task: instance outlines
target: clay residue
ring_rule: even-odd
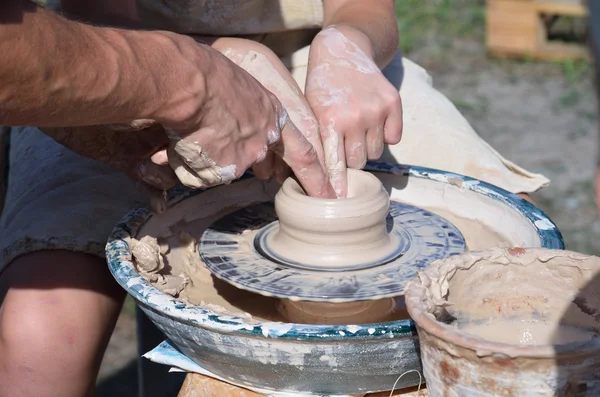
[[[600,317],[593,308],[600,308],[599,280],[600,258],[567,253],[563,251],[512,249],[506,250],[497,249],[489,251],[470,253],[436,262],[420,277],[430,301],[423,306],[440,320],[469,334],[488,341],[525,346],[538,346],[559,345],[575,342],[589,341],[600,336]]]
[[[472,335],[483,339],[507,344],[527,346],[528,345],[544,345],[565,344],[575,342],[591,340],[599,336],[597,331],[590,331],[572,326],[566,326],[554,323],[547,323],[536,321],[491,321],[482,324],[470,323],[459,325],[460,329]]]
[[[392,200],[400,201],[417,207],[424,208],[445,218],[456,226],[461,232],[466,241],[469,250],[481,250],[499,246],[504,247],[539,247],[541,243],[538,233],[529,220],[505,203],[482,194],[476,193],[467,189],[466,184],[478,184],[477,180],[458,184],[456,180],[450,181],[442,175],[432,175],[447,183],[401,175],[382,173],[377,175],[382,181]]]
[[[236,178],[236,165],[232,164],[224,167],[218,166],[203,147],[196,141],[188,141],[180,137],[170,129],[165,129],[171,141],[167,151],[169,164],[181,182],[186,186],[194,188],[204,188],[222,184],[227,184]]]
[[[278,309],[284,321],[293,323],[316,324],[331,324],[338,325],[375,323],[391,321],[408,317],[405,311],[402,307],[402,302],[400,299],[388,298],[374,301],[361,301],[341,303],[317,302],[302,302],[286,300],[281,300],[278,306]]]
[[[166,244],[159,245],[158,239],[150,236],[145,236],[139,240],[131,239],[129,244],[132,248],[132,254],[137,266],[139,273],[162,290],[170,295],[177,296],[183,291],[190,281],[188,275],[184,272],[179,272],[175,274],[164,272],[165,266],[164,255],[170,249]]]

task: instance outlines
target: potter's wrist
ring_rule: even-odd
[[[339,23],[337,24],[328,26],[321,31],[315,38],[315,40],[320,40],[323,36],[328,34],[331,30],[335,29],[336,30],[343,35],[350,41],[355,44],[370,58],[374,61],[375,55],[374,47],[368,35],[358,28],[348,24],[344,23]]]
[[[211,69],[211,60],[210,47],[200,44],[190,37],[169,32],[161,31],[137,32],[143,33],[144,37],[137,37],[136,41],[141,41],[140,46],[142,47],[136,57],[143,60],[142,69],[138,72],[144,76],[144,83],[140,91],[144,94],[140,113],[143,118],[152,119],[169,126],[180,127],[193,124],[197,121],[199,109],[204,102],[207,94],[206,81]]]

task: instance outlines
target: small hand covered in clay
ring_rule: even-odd
[[[368,38],[355,29],[345,26],[330,26],[319,33],[311,43],[306,90],[306,96],[318,121],[325,154],[325,160],[331,180],[338,197],[347,197],[347,178],[346,167],[361,169],[365,166],[367,160],[379,159],[383,151],[384,143],[396,144],[400,141],[402,129],[402,114],[401,103],[398,91],[383,75],[371,56],[362,49],[368,47]]]
[[[285,161],[299,178],[309,196],[335,198],[328,176],[320,163],[314,147],[293,123],[278,98],[248,73],[219,52],[208,47],[202,60],[204,70],[203,93],[204,100],[194,102],[190,106],[183,101],[177,111],[160,117],[163,124],[172,128],[167,130],[171,141],[165,157],[173,168],[177,176],[185,185],[196,188],[212,186],[230,182],[239,177],[249,168],[264,161],[270,151]],[[161,154],[157,154],[153,159],[160,164]]]

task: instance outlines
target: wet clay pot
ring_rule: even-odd
[[[600,396],[600,269],[600,258],[567,251],[540,249],[497,249],[476,251],[434,262],[407,285],[405,295],[408,312],[416,324],[419,336],[424,374],[430,397],[453,396]]]

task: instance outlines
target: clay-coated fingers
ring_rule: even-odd
[[[319,162],[315,149],[293,123],[291,120],[283,115],[279,125],[283,127],[281,131],[281,136],[279,141],[271,146],[270,149],[288,164],[309,196],[323,198],[336,198],[335,192],[329,181],[328,176]]]
[[[317,154],[317,158],[323,169],[325,169],[325,153],[323,150],[323,142],[321,142],[321,135],[319,135],[319,131],[317,127],[316,133],[309,133],[306,131],[301,131],[312,146]]]
[[[139,178],[148,184],[159,190],[167,190],[178,184],[178,179],[172,169],[169,165],[160,165],[156,164],[149,159],[144,159],[138,166],[137,170]]]
[[[344,139],[344,135],[336,131],[332,127],[328,127],[326,131],[321,131],[325,156],[325,160],[330,182],[338,198],[345,198],[347,194],[347,174],[346,157]]]
[[[376,160],[380,158],[383,152],[384,144],[384,128],[382,123],[375,128],[368,129],[366,136],[367,156],[368,160]]]
[[[391,110],[388,115],[383,128],[384,138],[384,142],[387,144],[394,145],[399,143],[402,137],[403,121],[402,116],[403,118],[402,105],[398,94],[398,100],[394,104]]]
[[[324,153],[317,120],[305,97],[300,92],[299,87],[297,92],[293,90],[289,92],[281,92],[282,89],[276,86],[271,87],[271,84],[264,85],[273,92],[281,102],[282,106],[288,113],[289,118],[305,137],[315,150],[320,163],[325,169]],[[286,86],[289,91],[291,82]],[[293,85],[295,83],[292,78]]]
[[[355,134],[351,136],[346,136],[344,143],[345,152],[347,167],[357,169],[362,169],[366,165],[367,157],[367,134],[363,133]]]
[[[255,176],[260,179],[265,180],[270,179],[273,175],[273,165],[275,156],[273,152],[268,152],[264,160],[260,162],[253,165],[252,170]]]
[[[279,183],[282,184],[289,177],[293,175],[293,173],[289,166],[280,158],[275,156],[274,158],[274,162],[272,170],[273,174],[273,178]]]

